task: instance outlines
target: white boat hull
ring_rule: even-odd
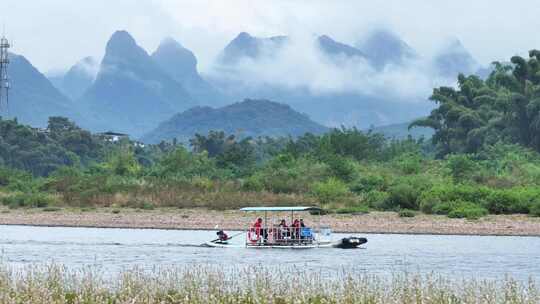
[[[367,238],[362,238],[356,237],[350,236],[352,237],[347,237],[335,242],[327,241],[320,241],[311,243],[281,244],[268,244],[260,243],[245,244],[241,245],[231,244],[227,242],[222,242],[210,241],[203,244],[208,247],[229,248],[238,248],[261,249],[304,249],[327,248],[333,248],[350,249],[359,248],[360,245],[367,243]]]
[[[311,244],[284,245],[245,245],[247,244],[242,245],[226,243],[212,242],[209,241],[204,244],[208,247],[225,248],[236,248],[259,249],[305,249],[326,248],[330,248],[335,247],[335,244],[331,242],[322,242]]]

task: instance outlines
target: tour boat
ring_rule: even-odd
[[[206,242],[204,245],[209,247],[228,248],[239,248],[262,249],[268,248],[275,249],[303,249],[326,248],[339,248],[348,249],[357,248],[361,245],[367,243],[367,238],[352,237],[341,238],[339,241],[332,241],[332,230],[328,227],[321,227],[320,222],[320,214],[322,210],[317,207],[295,207],[248,207],[240,209],[240,211],[256,213],[245,230],[232,236],[225,237],[222,230],[218,232],[219,239]],[[319,222],[315,225],[312,223],[305,223],[301,220],[296,219],[298,224],[294,226],[291,224],[295,222],[295,212],[308,212],[318,214]],[[284,221],[283,217],[283,213],[290,213],[290,226],[279,224],[279,220]],[[243,243],[233,243],[229,241],[235,237],[242,235],[246,238]],[[258,221],[258,224],[253,224]]]

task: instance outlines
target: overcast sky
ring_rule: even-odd
[[[128,30],[147,51],[152,52],[164,37],[171,36],[193,51],[199,59],[203,70],[208,67],[214,56],[239,32],[246,31],[259,36],[301,33],[327,34],[346,43],[352,43],[360,39],[373,27],[384,27],[392,29],[420,53],[429,56],[453,37],[458,38],[480,62],[486,64],[494,60],[501,60],[533,48],[540,48],[540,3],[536,0],[454,0],[450,1],[422,0],[349,1],[333,0],[322,1],[312,0],[299,1],[289,0],[221,0],[91,0],[0,0],[0,23],[5,24],[6,34],[13,44],[12,51],[24,55],[43,72],[66,68],[83,57],[90,55],[101,58],[107,40],[114,31],[120,29]]]

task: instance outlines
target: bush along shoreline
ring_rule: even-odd
[[[429,143],[410,139],[399,141],[386,139],[378,134],[365,133],[354,129],[337,129],[323,136],[306,135],[296,139],[284,139],[279,150],[275,142],[250,142],[248,152],[234,149],[239,155],[225,156],[223,151],[211,157],[207,149],[189,150],[181,145],[166,144],[138,150],[127,143],[114,146],[104,160],[92,162],[87,165],[63,166],[44,176],[34,175],[26,171],[0,166],[0,202],[10,208],[56,208],[71,207],[80,208],[99,207],[152,209],[157,208],[204,208],[216,210],[236,209],[248,205],[319,205],[329,213],[348,214],[363,214],[372,211],[395,211],[404,217],[412,217],[420,212],[474,220],[489,214],[527,214],[540,217],[540,154],[516,144],[498,143],[477,154],[452,154],[440,159],[429,155]],[[235,163],[234,159],[244,159],[244,153],[265,154],[259,161],[255,155],[252,163]],[[148,163],[144,162],[143,154],[150,155]],[[274,149],[272,153],[255,151]],[[332,141],[331,150],[325,144]]]
[[[354,128],[335,128],[322,135],[307,134],[293,138],[243,138],[217,131],[197,135],[188,142],[180,143],[175,139],[155,145],[145,145],[126,139],[114,142],[80,128],[66,118],[51,116],[47,128],[42,131],[20,124],[15,120],[0,120],[0,202],[9,208],[108,207],[116,208],[129,207],[147,209],[166,207],[184,208],[233,209],[248,205],[317,205],[332,213],[366,213],[372,210],[395,211],[403,217],[413,217],[420,212],[474,220],[490,214],[526,214],[540,218],[540,76],[540,51],[532,50],[527,58],[511,57],[512,64],[496,63],[490,76],[485,80],[472,76],[459,75],[457,87],[436,87],[431,98],[437,106],[428,117],[413,122],[410,127],[431,127],[435,132],[432,139],[394,139],[369,131],[361,131]]]

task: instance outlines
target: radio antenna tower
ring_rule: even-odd
[[[10,46],[9,42],[4,34],[0,40],[0,111],[5,104],[7,110],[9,103],[9,94],[10,84],[8,75],[7,70],[9,62],[8,50]]]

